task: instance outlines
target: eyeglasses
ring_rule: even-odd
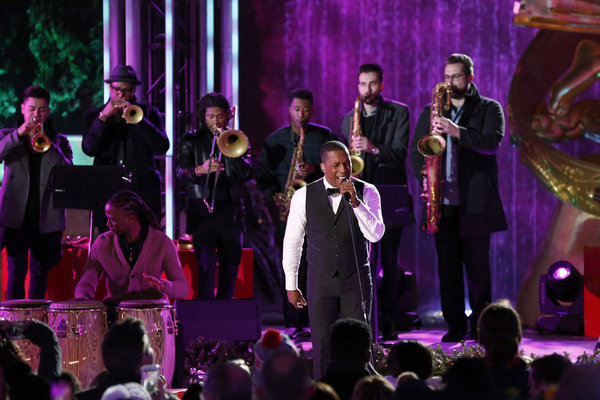
[[[118,87],[111,85],[110,86],[111,90],[112,90],[117,93],[121,93],[124,95],[128,95],[132,94],[135,89],[136,88],[126,88]]]
[[[465,76],[465,74],[463,73],[461,74],[445,75],[444,77],[446,81],[452,81],[457,80]]]

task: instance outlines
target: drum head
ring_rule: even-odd
[[[170,302],[166,299],[157,299],[153,300],[139,299],[134,300],[128,300],[120,302],[117,308],[120,309],[125,309],[123,308],[132,309],[157,308],[170,307]]]
[[[52,300],[40,299],[16,299],[12,300],[6,300],[0,302],[0,308],[31,308],[48,307],[52,302]]]
[[[87,300],[89,301],[75,301],[55,302],[50,305],[50,309],[59,310],[71,310],[94,309],[99,309],[104,308],[104,304],[99,301]]]

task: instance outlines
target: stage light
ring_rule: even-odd
[[[579,334],[583,334],[583,316],[584,312],[583,301],[583,277],[579,271],[568,261],[559,261],[552,264],[549,268],[547,274],[541,275],[539,283],[539,303],[541,316],[537,319],[536,328],[540,331],[547,331],[559,333]]]
[[[546,294],[556,305],[567,306],[574,302],[582,293],[583,281],[583,277],[573,265],[567,261],[558,261],[550,266],[547,274],[546,283]]]

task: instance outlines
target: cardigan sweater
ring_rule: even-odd
[[[106,278],[108,293],[104,300],[120,301],[126,298],[145,298],[144,293],[158,292],[150,287],[143,277],[143,273],[161,279],[162,273],[165,273],[167,280],[163,280],[166,286],[162,297],[179,298],[185,298],[190,290],[180,263],[175,245],[163,232],[150,228],[137,261],[131,269],[119,245],[117,234],[111,231],[106,232],[99,236],[92,246],[88,259],[80,280],[75,290],[75,298],[93,299],[98,282],[103,272]],[[146,296],[153,299],[157,296]]]

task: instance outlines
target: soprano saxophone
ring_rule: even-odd
[[[441,188],[442,156],[446,146],[446,142],[442,136],[434,132],[433,127],[433,118],[442,116],[443,110],[447,110],[450,106],[452,89],[449,83],[443,82],[438,84],[433,88],[429,130],[430,134],[423,137],[418,141],[417,146],[419,153],[423,155],[425,159],[425,164],[421,172],[424,176],[423,181],[423,192],[420,197],[426,202],[426,219],[422,225],[421,229],[429,234],[434,234],[438,232],[441,215]]]
[[[296,190],[300,189],[302,187],[306,186],[306,181],[298,177],[297,174],[298,169],[303,160],[303,148],[305,137],[304,127],[300,124],[300,138],[294,150],[292,157],[290,168],[283,193],[284,195],[284,200],[280,202],[279,208],[280,210],[280,221],[286,221],[289,212],[291,199]]]

